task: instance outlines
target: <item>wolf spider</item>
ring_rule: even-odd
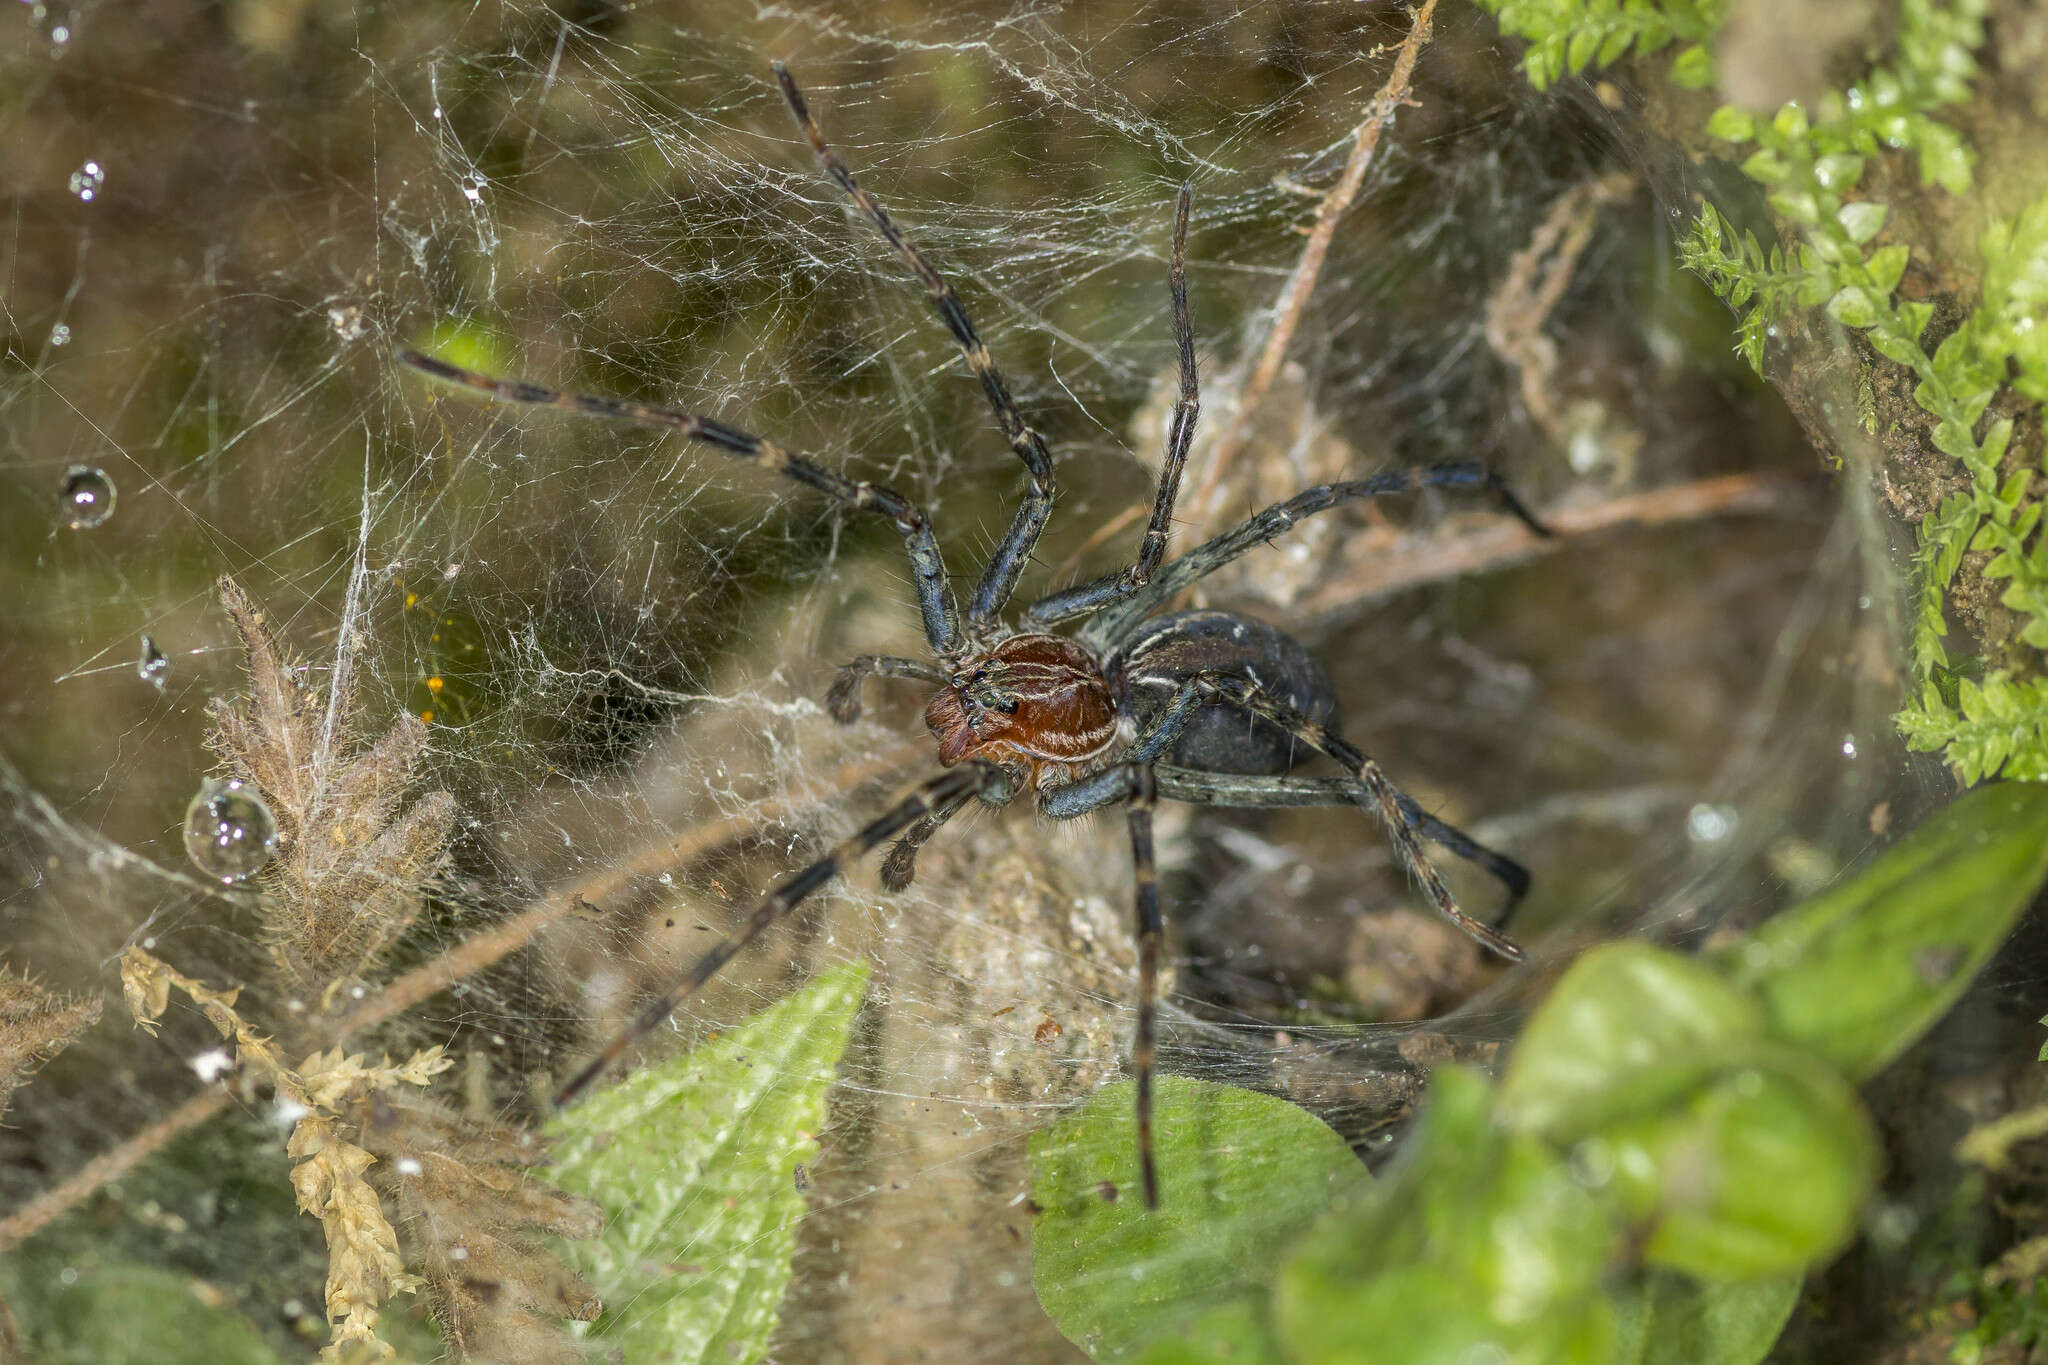
[[[1467,459],[1305,489],[1170,562],[1164,562],[1176,496],[1198,414],[1198,383],[1184,267],[1192,188],[1183,184],[1177,198],[1169,279],[1180,380],[1153,510],[1130,568],[1047,596],[1024,610],[1020,629],[1001,617],[1055,503],[1055,474],[1045,442],[1016,408],[1004,379],[955,292],[827,145],[796,84],[779,62],[773,75],[821,167],[889,243],[924,290],[983,390],[997,425],[1030,476],[1030,486],[974,587],[964,620],[925,513],[894,490],[843,476],[711,417],[478,374],[408,349],[397,359],[425,376],[507,403],[561,407],[585,415],[669,430],[891,521],[904,541],[932,660],[864,655],[841,667],[827,699],[835,720],[855,721],[869,676],[920,680],[936,688],[923,712],[945,769],[765,897],[737,928],[647,1006],[559,1091],[557,1105],[570,1102],[757,936],[861,856],[901,835],[883,867],[883,883],[894,891],[910,884],[917,850],[970,801],[1001,808],[1031,790],[1041,813],[1059,821],[1125,803],[1134,864],[1139,990],[1133,1060],[1139,1167],[1146,1206],[1159,1202],[1151,1123],[1157,981],[1163,928],[1150,817],[1157,798],[1227,807],[1362,806],[1382,822],[1402,863],[1440,913],[1499,956],[1519,961],[1523,951],[1498,929],[1529,886],[1525,869],[1423,811],[1335,729],[1337,702],[1327,673],[1305,647],[1272,626],[1230,612],[1199,610],[1155,614],[1200,579],[1314,514],[1354,501],[1433,487],[1485,489],[1537,535],[1551,534],[1486,465]],[[1506,902],[1490,924],[1466,914],[1423,852],[1424,839],[1480,866],[1506,886]],[[1291,775],[1299,747],[1322,752],[1350,773],[1341,779]],[[1087,617],[1070,635],[1050,628]]]

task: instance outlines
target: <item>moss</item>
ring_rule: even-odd
[[[1770,343],[1819,308],[1876,354],[1863,362],[1857,414],[1866,431],[1885,431],[1888,452],[1918,476],[1893,503],[1918,524],[1911,648],[1915,689],[1896,721],[1911,748],[1940,753],[1965,782],[1996,775],[2048,781],[2048,689],[2038,653],[2048,647],[2048,552],[2036,475],[2041,403],[2048,398],[2048,192],[2019,198],[2029,155],[2004,106],[1972,101],[1990,0],[1902,0],[1890,57],[1804,104],[1790,101],[1768,115],[1726,104],[1707,117],[1696,141],[1734,158],[1763,195],[1780,241],[1768,247],[1710,202],[1702,205],[1680,255],[1738,313],[1737,348],[1761,373]],[[1699,86],[1701,55],[1719,30],[1723,6],[1688,0],[1640,3],[1489,0],[1506,30],[1532,40],[1523,63],[1532,83],[1683,39],[1691,43],[1672,63],[1673,84]],[[1962,130],[1983,135],[2022,167],[1987,189],[1976,184],[1977,153]],[[1985,658],[1951,657],[1951,618],[1969,625]]]

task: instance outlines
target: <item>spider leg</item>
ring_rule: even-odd
[[[1538,536],[1549,538],[1555,533],[1526,507],[1497,473],[1478,460],[1461,460],[1385,473],[1367,479],[1315,486],[1260,511],[1235,528],[1221,534],[1165,565],[1147,585],[1082,627],[1078,637],[1088,646],[1102,652],[1136,621],[1160,608],[1179,592],[1256,547],[1272,541],[1308,517],[1349,502],[1436,487],[1482,488],[1491,492],[1505,509]]]
[[[1057,488],[1050,456],[1043,438],[1020,414],[998,367],[949,282],[928,261],[832,151],[809,112],[807,102],[782,63],[773,63],[774,74],[796,121],[826,174],[840,187],[896,251],[925,290],[933,308],[952,335],[968,367],[979,380],[999,428],[1031,476],[1031,486],[975,587],[968,618],[970,629],[978,633],[995,619],[1006,603],[1050,515]]]
[[[880,869],[880,881],[887,891],[900,892],[908,888],[914,880],[916,856],[921,849],[953,815],[966,806],[975,794],[968,792],[937,806],[929,813],[916,820],[890,850]]]
[[[868,675],[917,678],[938,685],[946,684],[947,676],[941,669],[922,661],[892,656],[861,655],[841,666],[827,694],[827,710],[834,720],[842,724],[852,724],[862,713],[861,691]]]
[[[1369,790],[1351,778],[1225,774],[1161,764],[1155,770],[1161,796],[1186,803],[1243,808],[1361,805],[1370,810],[1372,798]],[[1484,869],[1502,883],[1507,892],[1506,902],[1489,923],[1501,930],[1530,888],[1530,873],[1516,861],[1481,844],[1461,830],[1425,812],[1405,792],[1395,792],[1404,814],[1416,827],[1420,835]]]
[[[1192,328],[1185,283],[1185,248],[1191,201],[1191,186],[1183,183],[1177,201],[1169,281],[1179,362],[1180,391],[1169,421],[1165,452],[1154,508],[1134,563],[1127,569],[1052,595],[1030,606],[1023,615],[1030,626],[1040,628],[1123,601],[1146,585],[1162,560],[1169,538],[1175,501],[1199,412],[1199,387]]]
[[[1125,756],[1127,762],[1151,763],[1165,753],[1200,707],[1223,702],[1267,720],[1344,766],[1364,789],[1350,799],[1374,812],[1385,828],[1398,858],[1438,912],[1488,949],[1514,962],[1526,959],[1525,951],[1509,937],[1465,912],[1424,853],[1420,842],[1425,832],[1419,807],[1393,784],[1376,762],[1321,724],[1298,712],[1251,680],[1235,673],[1199,673],[1185,681],[1154,723]]]
[[[1067,785],[1040,790],[1040,811],[1055,819],[1071,818],[1119,801],[1126,801],[1135,883],[1135,917],[1139,994],[1132,1058],[1136,1085],[1135,1106],[1141,1187],[1147,1209],[1158,1209],[1158,1186],[1153,1134],[1153,1085],[1156,1062],[1156,1010],[1163,918],[1157,883],[1152,821],[1158,791],[1151,762],[1123,762]]]
[[[608,1042],[602,1051],[564,1084],[554,1098],[557,1108],[569,1104],[634,1044],[662,1025],[679,1003],[707,983],[731,959],[763,931],[793,911],[806,897],[850,864],[907,826],[950,802],[977,794],[1002,773],[990,765],[966,764],[931,778],[816,862],[782,882],[721,942],[708,951]]]
[[[509,404],[558,407],[584,415],[671,431],[809,486],[851,508],[877,512],[891,520],[902,537],[910,562],[926,635],[933,651],[943,658],[955,658],[965,650],[958,607],[927,518],[917,506],[885,486],[848,479],[765,440],[711,418],[627,400],[565,392],[526,381],[500,379],[462,368],[412,349],[400,349],[395,357],[404,365],[428,377]]]

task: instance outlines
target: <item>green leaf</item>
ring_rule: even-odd
[[[1751,140],[1755,134],[1755,120],[1750,112],[1735,106],[1724,105],[1717,108],[1707,121],[1706,130],[1708,135],[1721,140],[1738,143]]]
[[[1764,1044],[1765,1015],[1760,1003],[1728,984],[1719,971],[1696,960],[1642,942],[1622,941],[1596,946],[1571,965],[1529,1020],[1513,1050],[1499,1089],[1499,1117],[1509,1128],[1567,1144],[1619,1118],[1669,1102],[1706,1081],[1714,1071],[1737,1066]]]
[[[1281,1268],[1274,1299],[1274,1321],[1290,1359],[1300,1361],[1396,1361],[1406,1365],[1459,1365],[1482,1357],[1531,1365],[1605,1365],[1615,1331],[1611,1306],[1599,1289],[1618,1233],[1613,1209],[1547,1143],[1503,1130],[1492,1122],[1490,1088],[1478,1074],[1450,1066],[1437,1070],[1426,1110],[1395,1166],[1350,1207],[1339,1207],[1319,1221]]]
[[[1867,243],[1880,231],[1888,213],[1887,205],[1874,201],[1862,200],[1845,204],[1836,217],[1851,242],[1860,245]]]
[[[1685,89],[1703,89],[1713,84],[1715,79],[1714,61],[1706,48],[1700,45],[1692,45],[1680,51],[1673,61],[1670,73],[1675,84]]]
[[[1909,249],[1905,244],[1894,244],[1880,249],[1872,254],[1866,263],[1871,279],[1871,286],[1878,294],[1887,296],[1896,288],[1908,261]]]
[[[1264,1289],[1283,1250],[1329,1204],[1366,1184],[1368,1173],[1340,1137],[1307,1111],[1267,1095],[1216,1084],[1166,1076],[1154,1097],[1161,1208],[1147,1211],[1137,1193],[1131,1084],[1106,1086],[1076,1110],[1029,1140],[1033,1197],[1042,1210],[1032,1229],[1033,1275],[1038,1297],[1063,1334],[1100,1361],[1130,1360],[1149,1343],[1186,1327],[1185,1345],[1209,1335],[1236,1333],[1263,1315]],[[1190,1354],[1159,1359],[1204,1359],[1195,1345]]]
[[[1873,1183],[1877,1164],[1877,1143],[1857,1096],[1838,1075],[1798,1053],[1783,1052],[1769,1063],[1727,1074],[1680,1106],[1604,1132],[1586,1144],[1599,1149],[1598,1166],[1617,1171],[1624,1198],[1649,1225],[1642,1252],[1647,1263],[1710,1280],[1742,1279],[1798,1272],[1838,1250],[1854,1233],[1856,1216]]]
[[[1263,1304],[1251,1296],[1239,1296],[1203,1311],[1191,1321],[1152,1341],[1137,1359],[1137,1365],[1284,1365],[1284,1358],[1266,1320]]]
[[[1937,813],[1870,865],[1821,895],[1779,914],[1721,957],[1734,981],[1762,998],[1775,1037],[1825,1057],[1854,1080],[1867,1079],[1944,1015],[2002,940],[2048,872],[2048,786],[2008,783],[1976,788]]]
[[[1618,1332],[1613,1365],[1756,1365],[1765,1358],[1797,1303],[1802,1280],[1794,1275],[1739,1282],[1704,1282],[1671,1272],[1652,1271],[1616,1294]]]
[[[555,1119],[549,1126],[557,1159],[549,1178],[562,1189],[594,1198],[606,1211],[605,1231],[597,1241],[564,1243],[563,1257],[598,1289],[608,1307],[591,1331],[631,1364],[644,1361],[745,1365],[765,1357],[790,1273],[797,1224],[806,1210],[793,1168],[814,1155],[825,1116],[825,1098],[866,990],[867,964],[855,962],[833,969],[727,1034],[630,1075]]]
[[[1844,326],[1859,329],[1871,327],[1880,319],[1880,309],[1878,301],[1869,290],[1857,285],[1850,285],[1840,289],[1827,303],[1827,312]]]
[[[249,1321],[237,1313],[202,1302],[190,1277],[143,1265],[112,1263],[89,1269],[50,1302],[46,1322],[28,1324],[48,1347],[37,1359],[44,1365],[159,1365],[167,1360],[203,1361],[210,1365],[277,1365],[278,1357]]]

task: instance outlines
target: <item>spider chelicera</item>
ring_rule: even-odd
[[[976,583],[964,619],[925,513],[892,489],[847,478],[710,417],[474,373],[409,349],[398,360],[428,377],[510,403],[559,407],[587,415],[665,429],[785,476],[849,507],[885,515],[903,537],[932,660],[862,655],[840,669],[827,698],[832,716],[849,724],[860,715],[862,686],[871,675],[922,680],[936,688],[923,713],[945,768],[824,856],[780,884],[727,936],[639,1014],[560,1090],[555,1102],[567,1104],[754,939],[854,861],[900,834],[881,871],[888,889],[908,886],[919,847],[970,801],[1001,808],[1029,790],[1043,815],[1068,820],[1119,802],[1126,805],[1134,868],[1139,994],[1133,1060],[1141,1188],[1148,1208],[1158,1204],[1151,1117],[1158,965],[1163,929],[1150,818],[1157,797],[1224,807],[1361,806],[1381,820],[1401,861],[1438,911],[1497,955],[1519,961],[1523,951],[1498,929],[1529,886],[1524,868],[1425,812],[1336,731],[1337,701],[1325,670],[1303,646],[1272,626],[1232,613],[1202,609],[1158,614],[1185,588],[1309,516],[1347,502],[1434,487],[1485,489],[1537,535],[1551,534],[1485,464],[1466,459],[1307,489],[1164,564],[1176,495],[1198,414],[1198,381],[1184,270],[1191,187],[1178,192],[1169,279],[1180,380],[1153,510],[1131,567],[1043,598],[1023,611],[1021,630],[1005,625],[1002,614],[1051,512],[1057,489],[1046,443],[1024,418],[955,292],[830,150],[789,73],[778,62],[773,74],[818,162],[909,266],[982,387],[997,424],[1030,475],[1030,487]],[[1426,839],[1483,868],[1506,886],[1506,903],[1489,924],[1466,914],[1421,849]],[[1308,778],[1290,772],[1303,749],[1324,753],[1350,775]],[[1084,618],[1069,636],[1050,628]]]

